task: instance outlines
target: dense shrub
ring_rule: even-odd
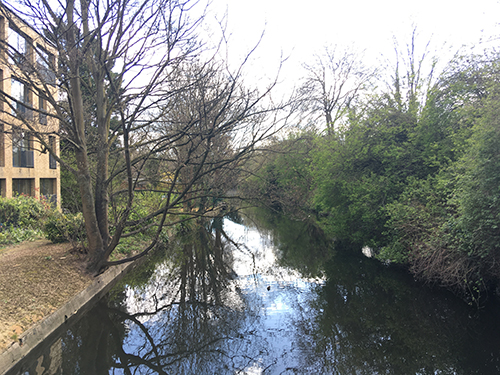
[[[21,195],[15,198],[4,198],[0,197],[0,245],[6,245],[18,243],[24,241],[31,241],[43,237],[42,229],[44,220],[50,215],[52,211],[49,204],[44,201],[40,201],[35,198]]]
[[[0,230],[0,246],[8,245],[13,244],[19,243],[25,241],[33,241],[38,239],[43,238],[43,232],[39,229],[25,229],[17,227],[2,227]]]
[[[49,214],[50,207],[47,202],[38,200],[32,197],[22,195],[15,198],[4,198],[0,197],[0,223],[4,228],[14,226],[14,227],[35,228],[40,228],[40,221]]]
[[[72,243],[81,242],[85,239],[85,232],[83,216],[81,213],[73,214],[63,214],[52,208],[47,201],[21,195],[15,198],[0,198],[0,245],[7,245],[45,237],[54,243],[64,242],[68,241]]]
[[[85,230],[83,217],[82,213],[72,214],[64,214],[57,212],[48,217],[45,223],[44,228],[45,237],[54,243],[59,243],[68,241],[72,243],[80,242],[85,239]]]

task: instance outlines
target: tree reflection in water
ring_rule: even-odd
[[[282,218],[268,218],[256,224],[260,229],[268,228],[264,237],[255,230],[220,219],[199,221],[183,228],[159,263],[151,262],[134,272],[122,287],[102,301],[61,338],[62,363],[55,365],[43,360],[22,374],[41,374],[35,367],[60,368],[60,372],[48,372],[44,374],[261,374],[491,374],[500,373],[500,348],[499,309],[493,307],[475,311],[450,295],[431,291],[415,283],[404,274],[384,266],[372,259],[347,254],[343,250],[325,251],[329,243],[311,223],[295,222]],[[329,261],[324,260],[328,253],[334,254]]]
[[[154,266],[149,264],[143,269],[133,273],[125,288],[115,296],[102,301],[63,339],[68,355],[64,373],[93,374],[115,373],[120,374],[186,374],[271,373],[299,367],[294,357],[291,327],[288,319],[294,315],[288,308],[314,285],[300,279],[300,274],[274,265],[272,240],[262,246],[260,233],[252,231],[258,241],[255,248],[234,240],[250,241],[248,237],[238,238],[245,230],[243,226],[225,221],[234,231],[229,235],[225,232],[222,218],[215,218],[188,225],[174,238],[168,251],[168,260]],[[239,258],[238,276],[233,270],[234,257]],[[299,231],[299,237],[308,232]],[[97,361],[98,356],[106,356]]]
[[[297,345],[301,348],[297,352],[303,364],[311,373],[372,375],[377,374],[446,374],[461,375],[500,374],[500,331],[497,319],[498,308],[492,308],[487,311],[478,311],[468,307],[460,300],[445,292],[429,290],[415,283],[404,274],[387,268],[372,259],[339,253],[329,262],[326,272],[328,277],[325,286],[317,288],[317,295],[303,304],[311,307],[295,321]]]
[[[211,374],[244,369],[258,358],[259,352],[252,349],[250,343],[246,338],[245,327],[249,326],[247,321],[253,318],[247,311],[245,302],[239,289],[232,284],[231,253],[228,249],[228,238],[223,229],[221,217],[209,221],[204,219],[185,227],[176,237],[169,256],[169,261],[161,265],[147,284],[141,288],[129,289],[121,307],[112,309],[114,313],[127,323],[128,332],[123,345],[124,350],[135,353],[120,356],[113,367],[127,369],[124,373],[142,373]]]

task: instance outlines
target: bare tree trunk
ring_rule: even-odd
[[[87,154],[84,115],[83,95],[82,95],[78,53],[77,48],[72,48],[69,52],[71,55],[69,61],[69,68],[71,73],[70,84],[72,102],[74,117],[74,124],[76,136],[76,142],[75,153],[77,164],[77,179],[79,184],[82,202],[82,208],[85,222],[89,251],[90,269],[94,268],[104,252],[103,241],[99,230],[96,216],[93,196],[92,192],[90,171]],[[69,45],[76,46],[75,27],[73,23],[74,0],[69,0],[66,11],[69,27],[67,31],[67,38]]]
[[[89,269],[93,270],[101,259],[104,253],[104,247],[95,212],[94,202],[91,185],[91,176],[90,178],[86,149],[82,150],[77,149],[76,152],[76,157],[78,168],[77,178],[80,189],[80,191],[82,202],[82,209],[85,220],[85,227],[87,236],[89,252]]]
[[[107,246],[110,240],[110,236],[108,226],[108,199],[107,182],[109,153],[105,147],[101,147],[97,152],[98,163],[96,172],[97,172],[95,187],[95,203],[96,217],[104,245]]]
[[[334,123],[332,117],[331,110],[328,110],[326,104],[325,107],[325,117],[327,130],[329,135],[333,135],[334,133]]]
[[[107,121],[105,92],[103,83],[104,77],[96,80],[97,91],[96,95],[97,115],[98,136],[97,149],[97,163],[95,191],[95,207],[97,220],[104,246],[108,246],[110,238],[108,220],[108,205],[109,201],[108,196],[108,172],[109,150],[108,142],[109,126],[109,121]],[[97,75],[103,75],[100,71]]]

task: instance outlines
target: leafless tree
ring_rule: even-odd
[[[428,40],[422,48],[419,48],[417,28],[414,26],[409,37],[403,48],[395,36],[394,41],[395,62],[392,64],[394,72],[388,85],[393,93],[393,95],[399,110],[417,114],[422,108],[430,91],[435,84],[436,76],[436,68],[438,63],[437,54],[430,55],[431,52],[436,52],[431,50],[431,40]]]
[[[325,48],[324,54],[314,56],[314,62],[302,65],[307,73],[300,91],[307,111],[316,116],[312,120],[317,120],[320,116],[324,116],[327,132],[333,133],[338,122],[345,118],[350,108],[353,108],[356,101],[363,92],[370,88],[373,79],[377,73],[376,69],[366,68],[363,64],[361,55],[348,49],[342,49],[337,46]]]
[[[273,84],[264,93],[245,89],[241,81],[243,65],[231,72],[223,62],[216,62],[215,54],[204,63],[202,56],[208,56],[196,33],[205,15],[194,10],[199,4],[190,0],[145,0],[140,2],[125,0],[103,2],[92,0],[65,0],[53,3],[45,0],[24,0],[14,8],[22,10],[21,17],[54,45],[57,51],[57,59],[48,60],[48,68],[54,76],[59,100],[51,86],[36,79],[36,67],[25,69],[24,80],[30,83],[49,104],[48,115],[60,122],[60,134],[73,150],[76,163],[72,164],[62,159],[47,145],[50,152],[75,175],[79,185],[88,244],[89,269],[96,272],[109,265],[137,259],[155,246],[164,225],[174,222],[169,217],[188,207],[186,203],[209,193],[201,187],[203,181],[238,165],[262,139],[271,135],[276,128],[276,121],[266,122],[269,113],[275,113],[278,106],[267,105],[265,101]],[[140,185],[153,159],[159,161],[157,179],[164,183],[156,186],[163,199],[159,208],[141,220],[130,220],[136,190],[145,188]],[[124,234],[145,225],[146,221],[157,229],[152,241],[140,254],[118,262],[109,262],[109,257]],[[109,218],[110,199],[119,195],[126,197],[112,227]],[[24,124],[43,142],[43,137],[26,118]],[[5,8],[2,14],[8,19],[15,15]],[[228,152],[213,153],[220,146]],[[200,14],[192,20],[190,14]]]

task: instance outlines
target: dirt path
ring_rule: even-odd
[[[80,260],[69,252],[70,244],[53,244],[46,240],[39,240],[34,242],[28,242],[0,249],[0,352],[9,347],[21,334],[35,323],[56,310],[71,298],[90,284],[93,278],[83,272]]]

